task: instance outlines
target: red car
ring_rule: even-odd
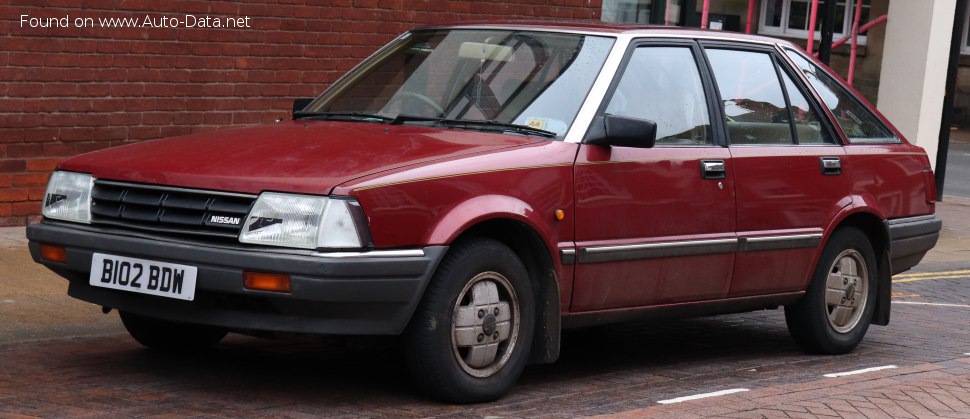
[[[824,67],[790,43],[763,37],[672,28],[552,23],[487,23],[421,28],[403,34],[356,67],[310,103],[300,102],[292,122],[143,142],[66,159],[51,178],[43,206],[43,221],[28,228],[32,258],[68,279],[70,296],[118,311],[134,339],[152,349],[199,350],[217,343],[227,332],[402,335],[413,379],[436,399],[461,402],[493,400],[510,389],[527,363],[550,363],[558,359],[561,329],[637,319],[707,315],[784,307],[792,337],[808,351],[831,354],[851,351],[871,325],[889,323],[891,275],[912,268],[937,241],[942,222],[934,216],[934,178],[925,151],[910,144],[867,102]]]

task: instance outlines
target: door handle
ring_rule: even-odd
[[[842,171],[842,167],[840,158],[836,157],[820,157],[820,161],[821,169],[823,175],[840,175]]]
[[[724,160],[701,160],[701,167],[702,177],[706,179],[722,179],[726,178],[726,172]]]

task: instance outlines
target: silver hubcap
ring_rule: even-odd
[[[846,333],[852,330],[859,322],[865,309],[867,302],[869,282],[869,276],[863,256],[857,250],[849,249],[844,251],[836,257],[827,279],[825,298],[829,323],[837,333]]]
[[[458,297],[454,310],[452,325],[452,341],[453,351],[461,367],[470,375],[481,378],[493,375],[505,365],[513,352],[517,340],[519,328],[519,309],[515,292],[508,280],[499,273],[489,271],[477,275],[468,282]]]

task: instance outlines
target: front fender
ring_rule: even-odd
[[[550,237],[552,233],[547,226],[543,226],[539,219],[541,217],[531,205],[517,198],[513,197],[493,194],[477,196],[471,198],[449,208],[444,214],[439,216],[422,241],[426,243],[451,243],[462,233],[476,224],[491,219],[501,218],[514,220],[522,223],[539,232],[542,237]],[[548,243],[550,249],[556,248]]]

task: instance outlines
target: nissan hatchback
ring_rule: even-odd
[[[230,332],[252,334],[399,335],[415,382],[434,398],[458,403],[494,400],[510,389],[528,363],[553,363],[559,355],[561,330],[630,320],[709,315],[783,307],[792,338],[809,352],[841,354],[855,349],[870,325],[889,324],[891,275],[912,268],[937,241],[942,222],[934,216],[934,177],[924,150],[908,143],[874,108],[833,73],[791,43],[764,37],[673,28],[547,22],[471,24],[414,29],[391,41],[311,101],[298,101],[292,121],[132,144],[67,158],[51,177],[43,205],[43,221],[27,227],[32,257],[69,281],[68,295],[117,311],[134,340],[155,350],[193,351],[209,348]]]

